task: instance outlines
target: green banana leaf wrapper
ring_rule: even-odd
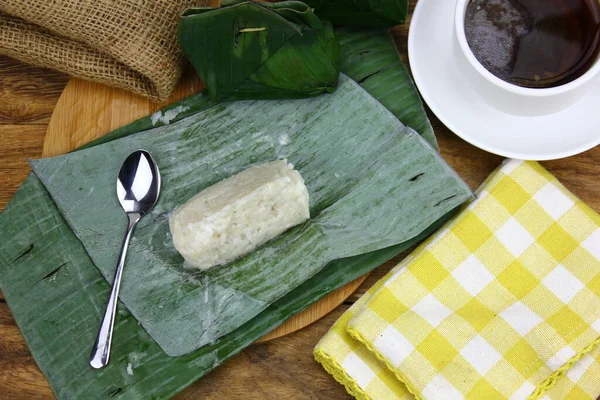
[[[123,160],[136,149],[143,148],[151,152],[160,168],[162,179],[161,196],[151,214],[140,221],[129,246],[126,277],[122,281],[120,299],[169,356],[182,356],[212,342],[242,325],[291,290],[320,271],[329,262],[378,250],[410,240],[469,197],[469,191],[420,136],[402,124],[384,107],[349,78],[340,76],[340,84],[334,93],[309,99],[240,101],[221,104],[177,122],[81,151],[31,162],[34,171],[43,183],[72,229],[106,279],[111,280],[126,226],[123,213],[114,194],[115,178]],[[310,220],[290,230],[248,255],[227,265],[200,272],[183,268],[183,259],[172,245],[167,214],[204,189],[255,164],[274,160],[287,158],[303,176],[310,196]]]
[[[333,91],[337,83],[339,72],[339,47],[331,23],[321,21],[306,4],[296,1],[287,1],[273,4],[241,0],[223,1],[221,8],[193,8],[185,11],[180,22],[178,33],[180,47],[191,62],[208,89],[211,100],[220,100],[302,98]]]
[[[242,326],[213,343],[183,357],[169,358],[121,304],[111,362],[103,371],[94,371],[87,367],[87,359],[108,294],[108,284],[90,259],[78,238],[74,235],[40,181],[32,174],[0,217],[2,244],[0,248],[0,285],[37,363],[48,378],[57,398],[80,398],[87,395],[96,398],[166,398],[173,395],[298,312],[333,290],[365,273],[426,237],[449,218],[449,214],[443,216],[417,236],[402,244],[359,256],[330,263],[312,278],[287,294]],[[378,72],[360,84],[369,82],[374,96],[396,106],[395,115],[402,120],[422,124],[421,135],[430,129],[413,85],[401,64],[388,67],[398,71],[395,82],[409,82],[400,90],[377,90]],[[342,45],[342,55],[360,60],[359,41],[366,40],[377,46],[379,57],[387,51],[397,57],[394,48],[390,48],[390,35],[383,32],[348,32],[346,46]],[[170,107],[166,111],[180,106],[185,110],[175,119],[180,119],[214,105],[205,94],[198,94]],[[149,116],[116,131],[92,144],[96,145],[152,128],[152,120]],[[379,68],[373,65],[375,73]]]

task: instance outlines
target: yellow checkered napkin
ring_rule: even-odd
[[[478,193],[478,199],[394,269],[340,318],[315,349],[316,359],[356,397],[360,399],[486,399],[594,399],[600,395],[600,351],[595,347],[600,341],[600,216],[567,191],[558,181],[537,163],[509,160],[486,181]]]

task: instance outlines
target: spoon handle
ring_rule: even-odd
[[[93,368],[98,369],[105,367],[108,363],[109,359],[115,317],[122,274],[129,243],[132,233],[137,223],[141,217],[139,213],[128,213],[129,223],[123,242],[116,270],[112,288],[106,309],[90,358],[89,363]]]

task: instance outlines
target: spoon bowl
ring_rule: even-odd
[[[157,167],[151,155],[146,151],[142,150],[138,150],[128,156],[124,162],[119,173],[117,181],[117,197],[122,207],[126,213],[139,213],[142,217],[149,212],[154,206],[159,197],[160,187],[160,175]]]

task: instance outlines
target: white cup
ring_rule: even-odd
[[[482,99],[493,107],[508,113],[523,116],[535,116],[551,114],[563,110],[578,101],[592,84],[589,83],[600,74],[600,58],[580,77],[566,84],[550,88],[525,88],[506,82],[489,72],[475,57],[467,41],[464,27],[466,10],[471,0],[457,0],[454,19],[455,29],[455,37],[459,46],[455,46],[455,58],[468,81],[472,82],[476,91],[481,95]]]

